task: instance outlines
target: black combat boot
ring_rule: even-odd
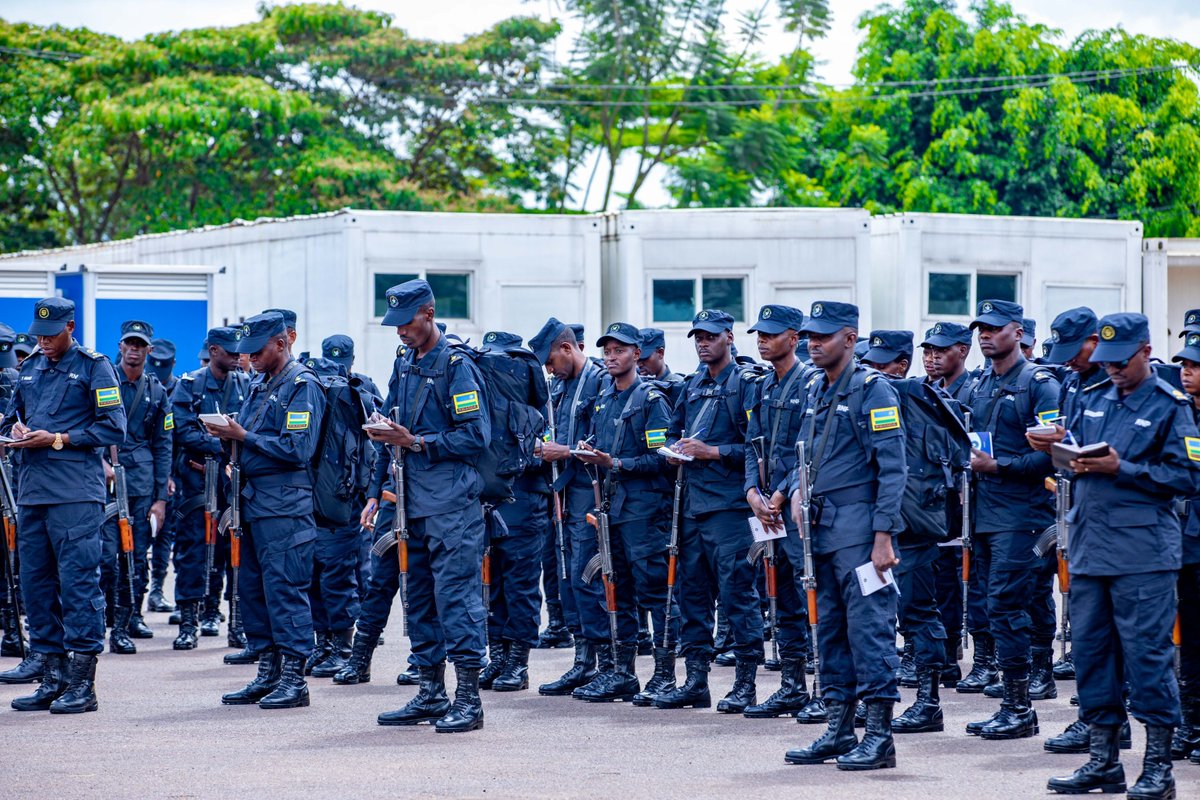
[[[1011,678],[1005,675],[1003,679],[1004,694],[999,711],[978,729],[978,735],[985,739],[1008,739],[1027,738],[1039,734],[1039,729],[1036,711],[1032,709],[1029,697],[1029,678]]]
[[[756,685],[757,661],[753,658],[740,658],[736,665],[735,681],[731,690],[717,705],[718,713],[741,714],[749,707],[757,703]]]
[[[802,709],[794,714],[797,724],[825,724],[828,720],[828,715],[824,699],[814,695],[808,704]]]
[[[205,599],[201,612],[200,621],[200,630],[201,636],[219,636],[220,613],[219,609],[220,597],[209,597]]]
[[[1076,720],[1069,725],[1062,734],[1047,739],[1043,745],[1045,751],[1054,753],[1073,754],[1088,753],[1090,748],[1090,735],[1088,725],[1080,720]],[[1128,720],[1120,726],[1119,743],[1119,748],[1125,750],[1132,748],[1131,729]]]
[[[322,662],[330,656],[333,651],[333,647],[329,631],[314,631],[314,646],[305,660],[303,666],[303,674],[307,676],[312,674],[312,670],[317,664]]]
[[[800,711],[812,700],[807,690],[804,659],[781,658],[781,677],[780,688],[762,703],[749,706],[744,710],[743,715],[748,718],[775,718]]]
[[[1088,732],[1090,760],[1068,777],[1053,777],[1048,781],[1047,790],[1065,794],[1083,794],[1099,789],[1101,793],[1124,793],[1126,789],[1125,774],[1119,758],[1117,726],[1090,725]]]
[[[4,631],[3,636],[0,640],[0,657],[13,657],[20,658],[24,656],[27,646],[20,633],[18,624],[19,612],[14,606],[5,606],[0,617]]]
[[[352,644],[352,631],[348,629],[331,631],[329,636],[330,650],[329,654],[325,659],[314,665],[311,671],[312,676],[318,678],[332,678],[344,668],[351,654]]]
[[[114,621],[110,632],[109,645],[109,652],[116,654],[136,654],[137,650],[136,646],[130,637],[129,626],[132,613],[131,609],[127,607],[118,607],[114,613]]]
[[[941,688],[954,689],[963,676],[959,662],[963,651],[961,639],[956,635],[952,638],[947,638],[944,642],[945,661],[940,673],[940,684]]]
[[[825,703],[827,714],[827,730],[808,747],[788,751],[785,755],[785,761],[790,764],[805,765],[824,763],[830,759],[840,757],[854,750],[859,743],[854,730],[854,704],[831,700]]]
[[[398,686],[418,686],[420,682],[420,674],[418,668],[414,665],[409,663],[405,670],[397,674],[395,681]],[[381,635],[380,643],[382,646],[383,638]]]
[[[261,709],[285,709],[309,706],[310,700],[308,686],[304,679],[305,658],[290,654],[284,654],[281,659],[279,679],[271,692],[258,702]]]
[[[632,700],[633,705],[641,707],[652,706],[655,698],[661,694],[676,689],[675,668],[676,658],[673,649],[657,647],[654,650],[654,659],[655,665],[654,672],[641,691]]]
[[[958,693],[981,693],[990,685],[996,682],[998,675],[995,659],[995,643],[991,636],[986,634],[975,635],[973,654],[973,663],[971,671],[963,680],[959,681],[955,688]]]
[[[1147,725],[1147,743],[1143,761],[1142,772],[1134,785],[1128,788],[1127,797],[1131,800],[1173,800],[1176,796],[1176,788],[1172,770],[1172,763],[1170,747],[1173,733],[1172,727]]]
[[[551,649],[571,647],[575,640],[566,625],[561,603],[557,601],[547,601],[548,625],[539,635],[537,649]]]
[[[44,671],[45,654],[30,651],[28,655],[15,667],[0,673],[0,684],[29,684],[41,679]]]
[[[637,642],[619,642],[614,657],[614,671],[608,675],[610,679],[592,689],[595,682],[578,690],[572,695],[588,702],[611,702],[630,701],[641,689],[636,673]]]
[[[592,678],[582,685],[570,691],[571,696],[576,699],[582,699],[582,692],[587,691],[593,692],[598,691],[606,684],[614,679],[615,671],[612,645],[606,640],[602,642],[594,642],[593,647],[596,653],[597,663],[597,668]]]
[[[268,648],[259,655],[257,676],[241,690],[223,695],[221,699],[222,704],[233,705],[243,705],[254,704],[273,692],[280,680],[282,667],[282,654],[274,648]]]
[[[499,692],[510,692],[529,689],[528,665],[530,646],[527,642],[509,641],[506,653],[504,668],[501,674],[494,679],[492,686],[493,690]]]
[[[1056,680],[1076,680],[1076,674],[1073,659],[1073,650],[1068,652],[1053,664],[1053,674]]]
[[[367,632],[360,629],[355,632],[350,655],[342,669],[333,676],[333,683],[340,685],[352,685],[370,682],[373,653],[378,644],[379,634]]]
[[[736,658],[732,651],[734,644],[732,637],[728,618],[723,608],[718,605],[716,612],[716,629],[714,639],[714,647],[716,655],[713,662],[720,666],[735,666]]]
[[[1030,675],[1030,700],[1044,700],[1057,698],[1057,691],[1053,669],[1053,652],[1052,648],[1033,647],[1031,651],[1032,665]]]
[[[181,615],[178,609],[175,611],[170,613],[168,620],[168,624],[178,626],[181,621]]]
[[[1181,684],[1181,695],[1182,724],[1176,729],[1172,740],[1171,753],[1173,760],[1186,760],[1192,752],[1200,748],[1200,699],[1186,693],[1192,688],[1186,684]]]
[[[1003,683],[999,680],[998,680],[986,687],[982,693],[986,697],[992,699],[1002,699],[1004,695],[1004,690]]]
[[[636,645],[636,655],[643,656],[648,656],[653,654],[654,644],[650,629],[649,612],[644,609],[639,609],[639,627]]]
[[[66,654],[44,654],[41,660],[42,668],[41,683],[32,695],[16,698],[11,701],[12,708],[18,711],[41,711],[48,710],[52,703],[67,689],[67,668],[68,662]]]
[[[240,620],[234,619],[227,627],[227,647],[233,649],[244,649],[247,645],[247,639],[242,626]]]
[[[918,680],[915,661],[915,643],[906,637],[904,642],[900,665],[897,671],[897,679],[900,687],[913,688],[918,687]]]
[[[939,732],[944,730],[943,712],[940,706],[939,674],[937,670],[918,666],[917,673],[918,683],[916,701],[892,723],[893,733],[916,733]]]
[[[484,728],[484,714],[479,689],[479,669],[455,665],[457,683],[454,702],[446,714],[435,722],[436,733],[450,733],[467,732]],[[524,650],[527,656],[528,648]]]
[[[71,659],[67,672],[67,683],[64,691],[48,706],[51,714],[74,714],[94,711],[98,710],[98,701],[95,691],[95,678],[97,659],[96,654],[83,654],[76,652]]]
[[[575,648],[575,657],[572,667],[559,678],[554,681],[540,685],[538,690],[539,694],[547,696],[560,696],[569,695],[573,690],[590,682],[596,675],[596,651],[593,644],[582,637],[577,637],[574,644]]]
[[[154,637],[154,633],[145,623],[142,613],[144,599],[144,595],[136,595],[128,628],[130,637],[136,639],[150,639]]]
[[[223,658],[224,663],[230,665],[237,665],[257,663],[260,659],[260,654],[247,644],[243,649],[235,653],[226,654]]]
[[[701,708],[710,708],[712,704],[708,683],[709,663],[704,657],[687,657],[685,661],[686,677],[683,685],[659,694],[653,700],[654,707],[662,709]]]
[[[199,609],[198,602],[186,601],[180,603],[180,611],[181,619],[178,635],[173,643],[173,649],[181,651],[195,649],[198,644],[198,617]]]
[[[175,606],[166,601],[163,592],[164,575],[153,575],[149,594],[147,598],[147,603],[146,607],[149,611],[159,613],[168,613],[176,610]]]
[[[867,710],[866,730],[863,738],[856,747],[849,752],[837,758],[837,768],[842,770],[859,771],[896,767],[896,759],[892,728],[893,701],[887,700],[872,700],[866,702]]]
[[[397,710],[380,714],[377,719],[378,724],[386,726],[407,726],[416,725],[422,722],[435,722],[447,714],[451,708],[445,685],[445,662],[441,662],[435,666],[419,666],[420,680],[418,692],[405,706]],[[474,682],[477,690],[477,670]]]
[[[488,662],[480,674],[479,684],[481,689],[488,690],[492,689],[493,682],[504,670],[507,653],[507,641],[497,637],[490,639],[488,646]]]

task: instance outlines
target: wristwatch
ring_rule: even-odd
[[[61,433],[55,433],[53,442],[51,446],[53,450],[63,450],[64,444]]]
[[[424,450],[425,437],[422,435],[417,437],[415,441],[411,444],[409,448],[412,452],[419,453]]]

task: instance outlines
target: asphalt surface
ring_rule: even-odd
[[[0,685],[0,752],[4,767],[0,798],[86,795],[101,798],[355,798],[473,797],[530,798],[587,797],[722,798],[795,796],[892,800],[946,798],[1000,799],[1044,796],[1047,777],[1072,772],[1086,757],[1043,753],[1042,738],[1059,733],[1076,715],[1068,701],[1075,684],[1060,681],[1058,700],[1035,703],[1043,735],[1032,739],[992,743],[964,734],[965,722],[989,717],[999,701],[943,690],[946,732],[897,737],[898,768],[866,773],[841,772],[832,766],[788,766],[783,752],[811,741],[821,730],[786,719],[752,720],[715,713],[715,702],[732,686],[733,669],[713,666],[714,709],[669,711],[538,696],[535,685],[555,678],[569,667],[573,650],[533,651],[531,658],[531,691],[503,694],[484,692],[486,723],[482,731],[456,735],[436,734],[431,727],[378,727],[375,715],[404,704],[417,690],[393,683],[407,656],[398,629],[388,631],[385,645],[376,651],[371,684],[345,687],[310,678],[311,707],[269,712],[255,706],[223,707],[218,698],[252,679],[255,666],[224,666],[225,637],[202,639],[199,650],[176,653],[170,648],[175,632],[164,614],[149,614],[156,638],[139,642],[137,656],[102,656],[98,671],[99,712],[72,716],[10,711],[8,701],[33,687]],[[1200,766],[1176,762],[1179,798],[1200,797]],[[1139,773],[1145,732],[1135,724],[1134,750],[1121,753],[1130,785]],[[778,673],[759,673],[759,699],[778,687]],[[652,659],[639,657],[638,670],[643,682],[652,671]],[[16,660],[2,659],[0,667],[8,669]],[[907,705],[914,691],[903,690]]]

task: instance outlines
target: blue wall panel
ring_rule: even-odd
[[[79,273],[55,275],[55,285],[58,292],[64,298],[74,302],[76,311],[75,318],[75,339],[85,345],[84,339],[85,321],[87,310],[84,301],[83,275]],[[30,322],[33,316],[29,316]]]
[[[146,321],[153,327],[155,338],[165,338],[175,342],[177,350],[177,374],[197,368],[199,364],[196,358],[208,329],[207,302],[202,300],[187,300],[105,299],[96,301],[96,349],[108,355],[116,362],[121,322],[133,319]]]
[[[0,321],[10,326],[18,333],[26,332],[33,319],[35,303],[42,298],[26,298],[0,297]]]

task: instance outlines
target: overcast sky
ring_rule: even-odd
[[[234,25],[255,20],[257,0],[0,0],[0,17],[7,20],[90,28],[134,40],[153,32],[199,27]],[[1121,26],[1132,32],[1181,39],[1200,46],[1200,0],[1009,0],[1012,6],[1031,20],[1061,29],[1068,39],[1088,29]],[[413,0],[358,0],[351,5],[391,13],[395,24],[415,36],[454,41],[512,15],[523,14],[551,17],[560,14],[556,0],[440,0],[430,3]],[[850,73],[860,36],[854,22],[865,11],[880,4],[877,0],[833,0],[834,16],[830,34],[813,47],[820,62],[819,77],[830,84],[845,84],[853,80]],[[760,49],[773,56],[790,50],[791,36],[775,21]],[[728,7],[736,13],[759,8],[766,2],[773,18],[777,0],[727,0]],[[668,199],[659,186],[638,198],[649,205],[660,205]],[[560,37],[557,56],[564,59],[570,36]],[[967,0],[959,0],[960,9],[968,5]]]

